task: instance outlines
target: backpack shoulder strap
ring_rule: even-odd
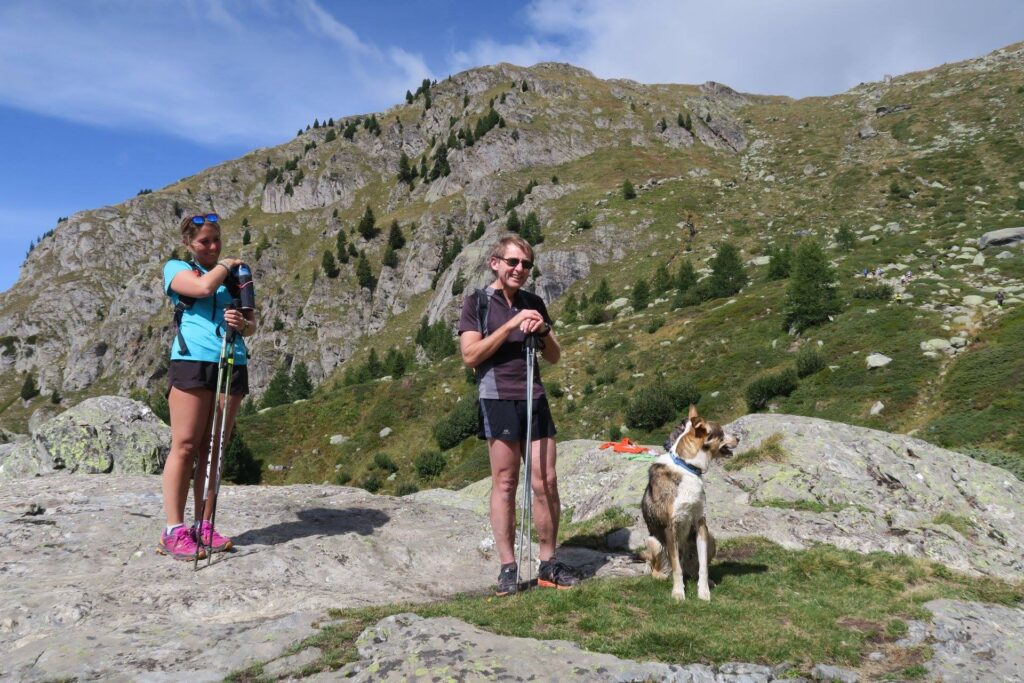
[[[487,318],[489,307],[490,297],[485,288],[479,288],[475,290],[477,299],[478,328],[482,336],[487,336]]]
[[[186,342],[181,332],[181,324],[184,311],[190,310],[197,300],[195,297],[191,297],[179,294],[175,291],[177,302],[174,307],[173,327],[181,355],[189,356],[190,352]],[[201,275],[201,271],[195,262],[191,261],[186,262],[197,275]]]

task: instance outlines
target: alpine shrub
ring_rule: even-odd
[[[422,479],[427,479],[435,477],[442,473],[445,468],[447,463],[445,458],[439,451],[425,451],[416,457],[414,464],[418,476]]]
[[[648,385],[638,390],[630,400],[625,411],[626,423],[628,427],[650,431],[656,429],[672,418],[675,413],[673,402],[662,386],[654,385]]]
[[[796,371],[799,378],[803,378],[816,373],[825,367],[825,360],[821,353],[816,349],[810,346],[805,346],[798,353],[796,359]]]
[[[433,428],[433,434],[438,444],[442,450],[447,450],[458,445],[466,438],[477,432],[479,418],[476,396],[467,396],[458,402],[452,412],[436,423]]]
[[[749,411],[754,412],[767,406],[769,400],[778,396],[788,396],[796,389],[798,382],[797,372],[793,368],[788,368],[779,372],[761,377],[748,384],[745,391],[747,405]]]

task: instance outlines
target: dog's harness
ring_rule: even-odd
[[[673,463],[701,479],[702,478],[703,472],[698,468],[686,462],[677,456],[676,449],[679,443],[682,439],[689,431],[689,424],[686,430],[678,437],[668,450],[668,453]]]

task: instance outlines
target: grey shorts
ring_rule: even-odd
[[[215,391],[217,383],[218,363],[202,361],[170,360],[168,395],[172,387],[183,390],[204,389]],[[230,395],[247,395],[249,391],[247,365],[234,365],[231,374]],[[225,368],[222,386],[226,378],[227,371]]]

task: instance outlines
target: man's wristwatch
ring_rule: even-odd
[[[537,332],[537,336],[542,338],[547,336],[551,331],[551,326],[547,324],[545,324],[543,331]]]

